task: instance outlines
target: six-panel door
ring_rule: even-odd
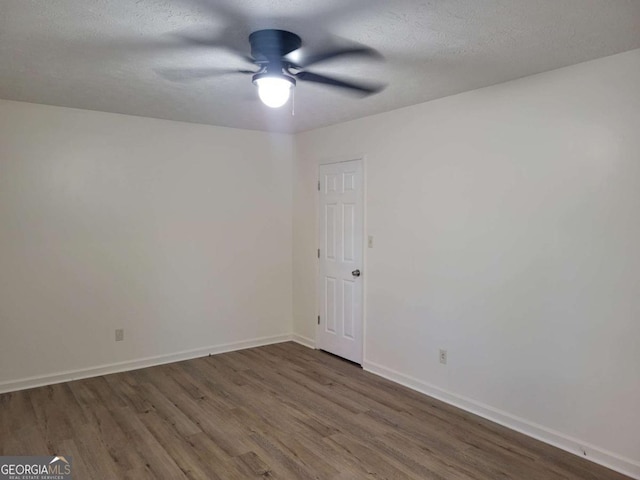
[[[319,307],[320,319],[317,330],[317,347],[358,363],[362,363],[362,331],[363,317],[362,312],[363,290],[362,286],[363,234],[363,215],[362,160],[323,165],[320,166],[319,219],[319,244],[320,248],[319,269]]]

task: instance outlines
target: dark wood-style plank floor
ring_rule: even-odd
[[[0,395],[0,455],[72,455],[75,479],[246,479],[267,477],[277,479],[428,479],[619,480],[628,478],[614,472],[383,379],[328,354],[291,343],[284,343],[161,366]]]

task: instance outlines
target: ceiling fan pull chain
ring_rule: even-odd
[[[291,104],[292,106],[291,111],[291,115],[294,116],[295,116],[295,89],[293,89],[292,94],[292,100]]]

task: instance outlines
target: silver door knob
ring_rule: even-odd
[[[352,275],[355,277],[359,277],[361,274],[360,270],[359,269],[355,269],[357,270],[352,271]]]

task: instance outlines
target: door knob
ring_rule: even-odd
[[[352,275],[355,277],[359,277],[361,274],[360,270],[359,269],[355,269],[357,270],[352,271]]]

